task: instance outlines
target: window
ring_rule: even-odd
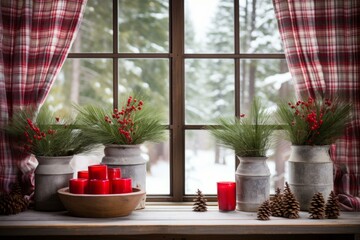
[[[182,201],[191,200],[197,188],[201,189],[211,200],[216,192],[216,180],[235,180],[236,159],[233,152],[219,147],[204,128],[220,116],[238,116],[242,113],[246,113],[252,98],[259,95],[269,109],[274,109],[277,97],[292,95],[293,91],[277,28],[276,21],[271,0],[92,0],[88,0],[82,26],[65,63],[46,101],[54,111],[70,111],[72,102],[83,104],[96,103],[117,105],[122,96],[131,91],[141,91],[151,99],[151,104],[156,104],[168,117],[165,123],[168,127],[169,141],[161,144],[144,144],[143,149],[149,159],[147,185],[148,198],[157,201]],[[284,160],[287,159],[287,144],[280,144],[269,153],[270,157],[268,162],[274,178],[272,189],[276,186],[283,187]],[[90,156],[81,156],[75,161],[76,168],[83,168],[92,163],[101,161],[102,149]]]

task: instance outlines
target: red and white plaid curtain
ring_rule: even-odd
[[[350,211],[360,211],[360,0],[273,0],[276,15],[289,69],[292,75],[298,95],[314,97],[318,94],[331,97],[338,96],[345,100],[354,104],[353,119],[344,136],[336,142],[336,146],[331,149],[335,168],[334,187],[339,196],[342,209]]]
[[[6,125],[11,117],[13,112],[25,106],[32,105],[40,107],[44,102],[55,78],[61,69],[80,24],[87,0],[0,0],[0,127]],[[18,182],[31,194],[33,187],[33,172],[36,165],[29,157],[17,153],[12,147],[12,140],[0,131],[0,192],[8,192],[14,182]]]

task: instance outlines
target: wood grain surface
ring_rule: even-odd
[[[269,239],[270,235],[285,236],[311,234],[320,236],[341,235],[344,237],[338,239],[358,239],[360,232],[360,214],[355,212],[342,212],[339,219],[328,219],[318,220],[308,219],[308,213],[304,212],[300,213],[301,218],[297,219],[289,219],[273,217],[268,221],[262,221],[256,220],[256,213],[242,212],[235,211],[231,212],[219,212],[216,206],[209,206],[207,212],[192,212],[192,205],[182,206],[163,205],[165,206],[147,206],[142,210],[133,211],[131,215],[125,217],[109,218],[104,219],[100,218],[83,218],[70,216],[67,212],[39,212],[31,210],[15,215],[7,216],[0,216],[0,236],[25,236],[29,237],[34,236],[94,236],[110,236],[153,235],[164,236],[179,235],[188,237],[181,239],[194,239],[189,236],[195,235],[202,236],[213,236],[217,235],[228,236],[239,235],[246,236],[263,236],[262,239]],[[169,238],[162,237],[161,239],[167,239]],[[346,238],[347,234],[350,238]],[[177,239],[174,237],[170,239]]]

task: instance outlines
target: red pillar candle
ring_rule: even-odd
[[[88,166],[89,178],[90,179],[101,179],[103,180],[108,179],[107,172],[107,165],[90,165],[92,166]]]
[[[110,181],[116,178],[121,178],[121,169],[119,168],[108,168],[108,177]]]
[[[217,190],[218,202],[219,210],[222,211],[231,211],[235,210],[236,202],[236,183],[234,182],[217,182]]]
[[[92,194],[109,194],[110,192],[110,183],[108,179],[90,179],[89,182],[89,193]]]
[[[77,176],[79,178],[89,179],[89,172],[87,171],[78,171]]]
[[[132,192],[132,182],[131,178],[114,178],[111,182],[111,193],[113,194],[128,193]]]
[[[79,194],[83,194],[87,193],[87,191],[88,179],[80,178],[78,179],[70,179],[69,182],[69,191],[70,193]]]

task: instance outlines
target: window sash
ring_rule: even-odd
[[[235,116],[240,116],[240,60],[245,59],[285,59],[285,55],[281,53],[240,53],[240,33],[239,0],[234,0],[234,53],[219,54],[215,53],[207,54],[185,53],[184,27],[185,17],[184,0],[169,0],[169,40],[170,44],[169,53],[119,53],[118,8],[118,0],[113,0],[113,53],[69,53],[67,58],[105,58],[113,60],[113,107],[118,109],[118,65],[119,59],[132,58],[140,58],[169,59],[169,70],[170,74],[169,78],[170,108],[169,125],[167,126],[170,132],[170,195],[148,195],[147,200],[157,202],[173,202],[192,201],[195,195],[185,195],[185,130],[203,130],[208,125],[193,125],[185,124],[185,59],[234,59],[235,94]],[[216,195],[207,195],[208,201],[216,201]],[[238,166],[234,165],[234,172]]]

